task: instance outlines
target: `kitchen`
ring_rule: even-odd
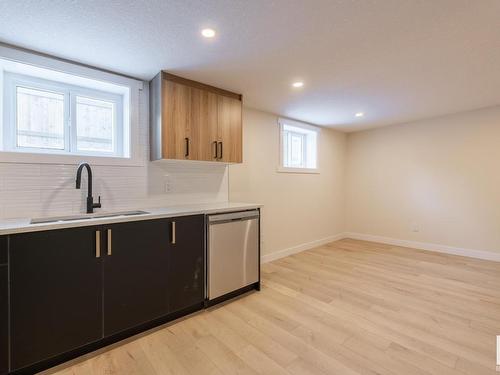
[[[414,373],[419,374],[489,374],[495,372],[495,337],[500,334],[500,299],[495,287],[500,282],[497,160],[500,110],[497,39],[499,4],[489,0],[473,4],[468,1],[363,3],[284,1],[262,4],[190,1],[83,3],[21,1],[3,1],[0,11],[0,374],[138,373],[143,374],[310,374]]]

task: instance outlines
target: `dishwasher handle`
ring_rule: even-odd
[[[234,221],[242,221],[255,219],[259,219],[259,210],[252,210],[250,211],[246,211],[236,212],[224,214],[209,215],[208,220],[209,224],[213,224],[224,223]]]

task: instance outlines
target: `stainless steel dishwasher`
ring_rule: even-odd
[[[229,297],[253,288],[259,289],[260,268],[259,249],[259,231],[260,217],[259,210],[252,210],[223,214],[208,215],[208,235],[207,244],[208,278],[207,297],[209,301],[224,299],[224,296]]]

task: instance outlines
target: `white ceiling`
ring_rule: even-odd
[[[0,5],[0,41],[28,48],[148,80],[162,69],[193,79],[242,93],[247,106],[313,123],[350,131],[500,104],[500,0],[187,0],[109,0],[105,1],[29,0],[1,0]],[[214,40],[203,39],[199,34],[202,27],[213,27],[218,33]],[[292,89],[290,84],[298,78],[306,83],[302,89]],[[353,117],[358,110],[366,113],[364,118]]]

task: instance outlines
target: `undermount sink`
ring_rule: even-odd
[[[64,222],[80,220],[85,220],[103,218],[107,218],[125,216],[131,216],[149,214],[149,212],[138,210],[134,211],[127,211],[107,213],[89,214],[80,215],[64,216],[57,217],[39,218],[31,219],[30,224],[54,223],[59,222]]]

